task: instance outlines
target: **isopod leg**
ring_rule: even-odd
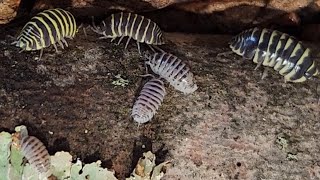
[[[112,38],[110,42],[112,42],[117,38],[115,37],[113,38]]]
[[[103,36],[101,37],[98,38],[100,39],[107,39],[109,37]]]
[[[262,65],[263,61],[264,60],[260,60],[254,70],[256,70]]]
[[[40,50],[39,60],[41,60],[43,53],[43,49]]]
[[[320,92],[319,94],[320,88],[319,80],[318,78],[317,82],[318,80],[316,89],[317,99],[317,104],[320,105]]]
[[[227,56],[232,54],[235,52],[231,51],[226,51],[228,52],[219,53],[218,52],[217,57],[223,56]]]
[[[137,44],[138,49],[140,56],[141,54],[140,45],[138,41],[136,42]]]
[[[56,44],[53,44],[54,47],[57,53],[59,52],[57,48]]]
[[[82,28],[85,36],[87,38],[86,28],[84,27]],[[87,26],[87,28],[88,28],[88,27]]]
[[[160,48],[159,47],[154,45],[150,45],[148,44],[150,48],[153,52],[157,52],[153,49],[155,49],[162,53],[165,53],[165,51]]]
[[[68,45],[67,41],[63,38],[60,40],[66,45],[64,46],[68,47]]]
[[[125,50],[126,50],[129,43],[131,39],[130,36],[127,41],[125,46]]]
[[[62,47],[60,48],[64,49],[64,46],[62,42],[60,41],[58,41],[58,44]]]
[[[152,74],[148,74],[148,71],[147,73],[143,75],[138,75],[141,77],[150,77],[154,78],[156,77]]]
[[[269,70],[266,66],[266,69],[265,67],[261,77],[262,80],[266,78],[268,76],[268,72]]]
[[[125,36],[121,36],[117,44],[118,46],[120,44],[124,37]]]
[[[149,44],[148,43],[149,48],[154,52],[156,52],[153,47]]]

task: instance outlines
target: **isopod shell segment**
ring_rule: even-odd
[[[64,49],[64,43],[67,47],[68,45],[65,38],[69,38],[72,39],[75,35],[77,31],[77,27],[75,19],[73,15],[69,12],[59,8],[53,9],[45,10],[32,17],[30,21],[26,23],[22,30],[18,36],[16,41],[12,43],[26,51],[37,50],[42,49],[51,45],[53,45],[57,51],[56,42]]]
[[[265,29],[253,28],[244,31],[233,38],[230,43],[230,47],[232,51],[246,59],[252,59],[254,63],[265,66],[274,68],[277,71],[285,78],[285,81],[292,82],[302,82],[314,76],[317,76],[319,72],[314,59],[312,58],[310,49],[306,47],[299,41],[295,38],[284,33],[274,30]]]
[[[187,64],[177,57],[171,54],[163,52],[164,53],[159,53],[147,54],[145,55],[147,59],[146,64],[149,65],[153,72],[168,81],[175,89],[184,93],[185,94],[189,94],[195,92],[198,88],[196,82],[195,84],[194,76],[189,67]]]
[[[139,43],[145,43],[151,45],[161,45],[165,43],[163,37],[162,32],[160,28],[156,23],[145,17],[137,14],[121,12],[119,13],[113,14],[101,22],[100,26],[96,26],[93,24],[92,30],[97,33],[103,36],[102,38],[112,38],[112,42],[115,38],[120,37],[119,44],[123,37],[129,37],[126,44],[125,50],[131,38],[137,41],[139,51],[140,53],[140,48]]]
[[[21,142],[20,140],[21,151],[24,156],[28,161],[30,165],[36,169],[41,175],[48,177],[52,174],[51,169],[51,158],[46,148],[42,142],[40,140],[33,136],[24,136],[26,137],[22,137]]]
[[[143,87],[137,99],[134,104],[131,115],[135,121],[141,124],[150,121],[156,113],[160,106],[163,101],[164,97],[166,94],[164,83],[162,80],[156,78],[152,78],[154,79],[149,80]]]

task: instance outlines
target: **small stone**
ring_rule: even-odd
[[[11,53],[10,55],[10,51],[6,50],[4,52],[4,56],[9,57],[10,57]]]

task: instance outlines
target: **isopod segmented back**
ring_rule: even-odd
[[[261,65],[272,67],[277,71],[284,77],[286,81],[295,82],[302,82],[314,76],[317,76],[319,72],[315,61],[311,56],[310,49],[305,47],[302,43],[295,38],[284,33],[274,30],[254,28],[252,29],[246,30],[241,33],[233,38],[230,44],[230,48],[237,54],[242,56],[247,59],[253,59],[253,62],[258,64],[257,67]]]
[[[41,50],[46,47],[53,45],[58,52],[56,44],[57,42],[64,49],[64,43],[67,47],[68,45],[65,38],[69,38],[72,39],[75,35],[77,31],[77,27],[75,19],[73,15],[69,12],[59,8],[54,9],[50,9],[39,13],[35,16],[24,26],[18,37],[16,41],[12,43],[19,47],[23,50],[27,51],[36,50]]]
[[[129,37],[126,43],[125,48],[126,49],[130,40],[133,39],[137,41],[138,48],[140,53],[140,48],[139,43],[145,43],[151,45],[160,45],[164,44],[164,40],[162,36],[163,36],[160,28],[156,23],[145,17],[137,14],[120,12],[120,13],[113,14],[102,22],[99,27],[93,24],[92,30],[99,34],[103,35],[102,39],[103,38],[112,38],[112,42],[116,37],[121,37],[118,43],[118,45],[125,36]]]
[[[30,165],[36,169],[42,176],[48,177],[52,174],[51,169],[51,162],[50,158],[51,158],[46,148],[42,142],[37,138],[33,136],[24,136],[26,137],[22,137],[21,142],[20,140],[21,151],[24,156],[28,161]]]
[[[147,60],[146,64],[149,65],[153,72],[163,78],[167,80],[175,89],[180,91],[184,93],[184,94],[188,94],[192,93],[197,90],[197,86],[194,79],[194,76],[187,64],[177,57],[171,54],[163,52],[164,53],[155,53],[151,55],[147,54],[146,55]]]
[[[163,100],[165,95],[166,95],[165,89],[163,81],[159,79],[153,78],[144,85],[140,93],[140,94],[134,104],[131,115],[136,122],[141,123],[145,123],[151,120],[156,113]]]

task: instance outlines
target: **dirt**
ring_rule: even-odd
[[[167,95],[162,106],[151,122],[139,126],[130,117],[130,111],[140,88],[147,79],[139,76],[145,74],[143,61],[134,42],[130,44],[128,49],[124,50],[124,43],[117,45],[106,40],[98,40],[98,36],[89,31],[86,38],[81,30],[73,40],[68,40],[70,46],[57,54],[53,47],[45,48],[42,60],[37,60],[40,52],[26,52],[18,53],[19,49],[10,45],[13,40],[9,35],[15,35],[20,27],[0,28],[0,50],[0,131],[4,130],[13,132],[15,126],[23,124],[27,125],[30,134],[35,136],[44,142],[51,154],[60,151],[70,151],[74,158],[79,158],[87,163],[101,159],[104,167],[115,170],[117,176],[121,179],[129,175],[142,153],[151,149],[157,156],[157,163],[170,159],[174,166],[169,170],[163,179],[320,179],[319,108],[315,82],[311,81],[299,84],[285,83],[280,75],[272,71],[267,78],[261,80],[262,68],[254,71],[255,64],[234,54],[220,56],[217,54],[230,51],[227,44],[230,35],[165,34],[169,43],[161,47],[186,61],[192,68],[199,88],[195,93],[186,96],[167,85]],[[116,86],[112,84],[118,74],[130,82],[126,87]],[[313,44],[315,48],[320,46]]]

